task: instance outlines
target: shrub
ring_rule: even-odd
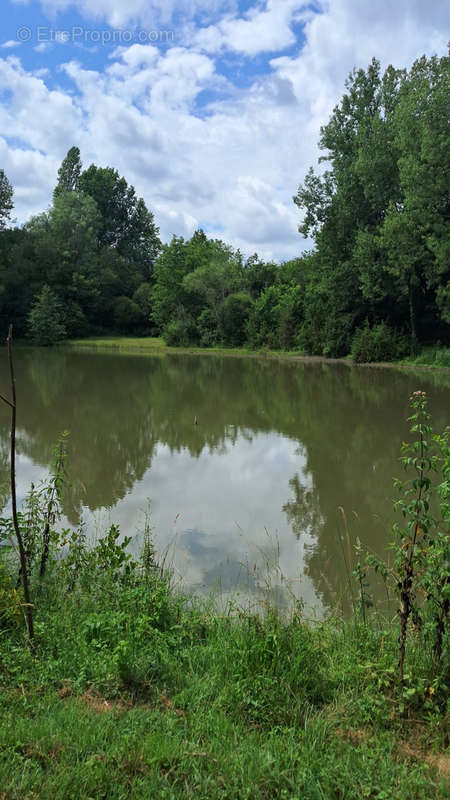
[[[271,286],[264,290],[254,304],[250,313],[247,326],[247,335],[250,346],[254,348],[267,347],[275,349],[279,347],[279,330],[280,308],[279,302],[280,298],[280,288],[275,286]]]
[[[297,346],[297,339],[300,327],[303,320],[303,291],[299,285],[294,286],[283,287],[283,291],[280,297],[279,340],[282,347],[286,349],[295,349]]]
[[[200,338],[200,344],[204,347],[210,347],[216,345],[218,336],[217,322],[210,308],[203,309],[198,318],[197,325]]]
[[[87,336],[89,332],[89,325],[84,312],[78,302],[69,302],[65,305],[64,318],[64,325],[68,338],[71,338]]]
[[[66,328],[64,322],[64,313],[62,305],[58,297],[48,285],[44,285],[41,291],[36,297],[28,319],[30,333],[34,342],[39,345],[50,345],[66,337]]]
[[[304,300],[305,314],[304,320],[300,326],[297,338],[297,346],[307,354],[336,358],[348,355],[354,323],[354,315],[333,308],[328,298],[312,291]]]
[[[221,320],[224,340],[226,344],[233,346],[241,346],[245,343],[246,335],[246,327],[253,303],[252,298],[247,293],[235,293],[228,296],[223,303],[221,307]]]
[[[168,346],[187,346],[197,340],[197,329],[194,321],[191,316],[187,314],[183,308],[180,308],[176,318],[168,322],[163,331],[163,336],[164,340]]]
[[[352,341],[351,352],[353,360],[358,363],[376,362],[383,361],[392,361],[405,356],[408,352],[408,342],[406,336],[402,333],[392,328],[383,322],[372,327],[370,327],[367,319],[364,327],[357,330]]]
[[[145,322],[145,316],[136,302],[125,296],[120,296],[113,302],[113,316],[114,326],[116,330],[126,333],[135,330]]]

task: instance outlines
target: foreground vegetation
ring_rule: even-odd
[[[283,621],[272,608],[260,617],[245,612],[223,617],[202,608],[187,607],[156,574],[147,578],[137,569],[119,580],[112,569],[100,566],[78,570],[77,585],[69,592],[61,586],[59,573],[48,577],[36,607],[36,634],[33,649],[26,648],[19,627],[4,629],[0,645],[1,675],[0,784],[7,800],[86,798],[232,798],[341,798],[359,800],[363,797],[409,800],[444,798],[448,763],[439,682],[433,678],[419,636],[410,647],[404,692],[396,692],[392,666],[397,654],[397,631],[385,620],[375,617],[368,623],[333,620],[310,627],[299,611]]]
[[[448,347],[450,339],[450,243],[448,209],[448,97],[450,89],[450,58],[422,58],[407,71],[388,67],[383,74],[378,61],[349,75],[344,95],[321,132],[319,145],[328,169],[308,172],[293,199],[299,210],[299,231],[313,243],[313,249],[281,264],[242,253],[220,239],[211,239],[200,229],[187,239],[177,236],[163,245],[153,214],[113,167],[83,166],[79,147],[71,147],[61,165],[50,209],[28,221],[22,228],[7,228],[13,207],[13,188],[0,169],[0,328],[13,321],[16,334],[46,345],[64,339],[110,334],[135,336],[162,335],[168,345],[207,347],[221,346],[293,351],[329,357],[345,357],[351,352],[355,362],[390,361],[417,355],[422,345]]]
[[[255,612],[231,605],[226,614],[177,594],[156,561],[149,519],[145,527],[141,557],[134,561],[127,550],[129,542],[114,525],[93,546],[88,546],[83,528],[62,531],[57,527],[65,478],[66,436],[62,437],[55,451],[54,469],[47,483],[32,489],[14,518],[1,519],[0,584],[0,785],[7,800],[30,798],[257,798],[395,798],[399,800],[445,798],[449,771],[447,714],[448,696],[450,575],[449,568],[450,431],[433,435],[424,392],[415,392],[411,399],[413,441],[402,450],[407,480],[397,484],[402,522],[395,527],[393,569],[370,555],[364,559],[358,542],[348,588],[354,611],[352,620],[335,617],[311,623],[296,602],[285,616],[269,603]],[[397,621],[371,610],[369,569],[377,571],[400,602]],[[14,401],[2,396],[12,411],[11,455],[14,460]],[[31,603],[24,608],[22,591],[25,587]],[[16,483],[12,469],[13,510]]]

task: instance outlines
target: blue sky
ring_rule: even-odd
[[[316,164],[319,131],[342,94],[346,76],[353,67],[366,67],[373,55],[385,65],[408,66],[422,53],[444,55],[450,28],[450,6],[446,0],[395,0],[319,0],[307,3],[296,0],[54,0],[3,0],[0,42],[0,164],[15,187],[15,213],[19,223],[48,207],[59,164],[71,145],[79,145],[84,164],[114,165],[136,188],[154,212],[164,241],[174,234],[189,236],[199,225],[249,254],[256,251],[266,258],[284,259],[297,255],[306,245],[297,232],[299,213],[291,201],[309,166]]]

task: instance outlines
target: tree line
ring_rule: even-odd
[[[255,254],[245,259],[241,252],[199,230],[188,239],[176,236],[162,245],[153,213],[116,169],[92,165],[83,170],[79,149],[72,146],[60,167],[51,208],[20,227],[10,227],[14,192],[4,172],[0,169],[0,326],[13,322],[17,334],[45,345],[66,338],[105,334],[162,335],[169,345],[232,346],[300,350],[314,355],[341,356],[352,352],[356,360],[381,360],[416,353],[422,344],[450,342],[450,216],[449,57],[421,57],[409,71],[389,67],[383,72],[374,58],[367,69],[354,70],[347,79],[344,95],[321,131],[319,145],[323,153],[318,170],[310,169],[293,200],[302,214],[299,231],[313,242],[311,250],[280,264],[262,260]]]

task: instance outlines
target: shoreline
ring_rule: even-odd
[[[56,346],[66,349],[82,349],[128,355],[163,356],[173,354],[180,354],[198,356],[217,356],[247,358],[255,358],[303,363],[344,364],[348,367],[379,368],[441,372],[450,374],[450,367],[430,364],[422,364],[404,361],[394,362],[374,362],[356,363],[349,357],[334,358],[323,356],[304,355],[296,351],[252,350],[245,348],[209,347],[170,347],[165,344],[162,338],[148,337],[139,338],[125,337],[101,337],[94,338],[67,340]]]

